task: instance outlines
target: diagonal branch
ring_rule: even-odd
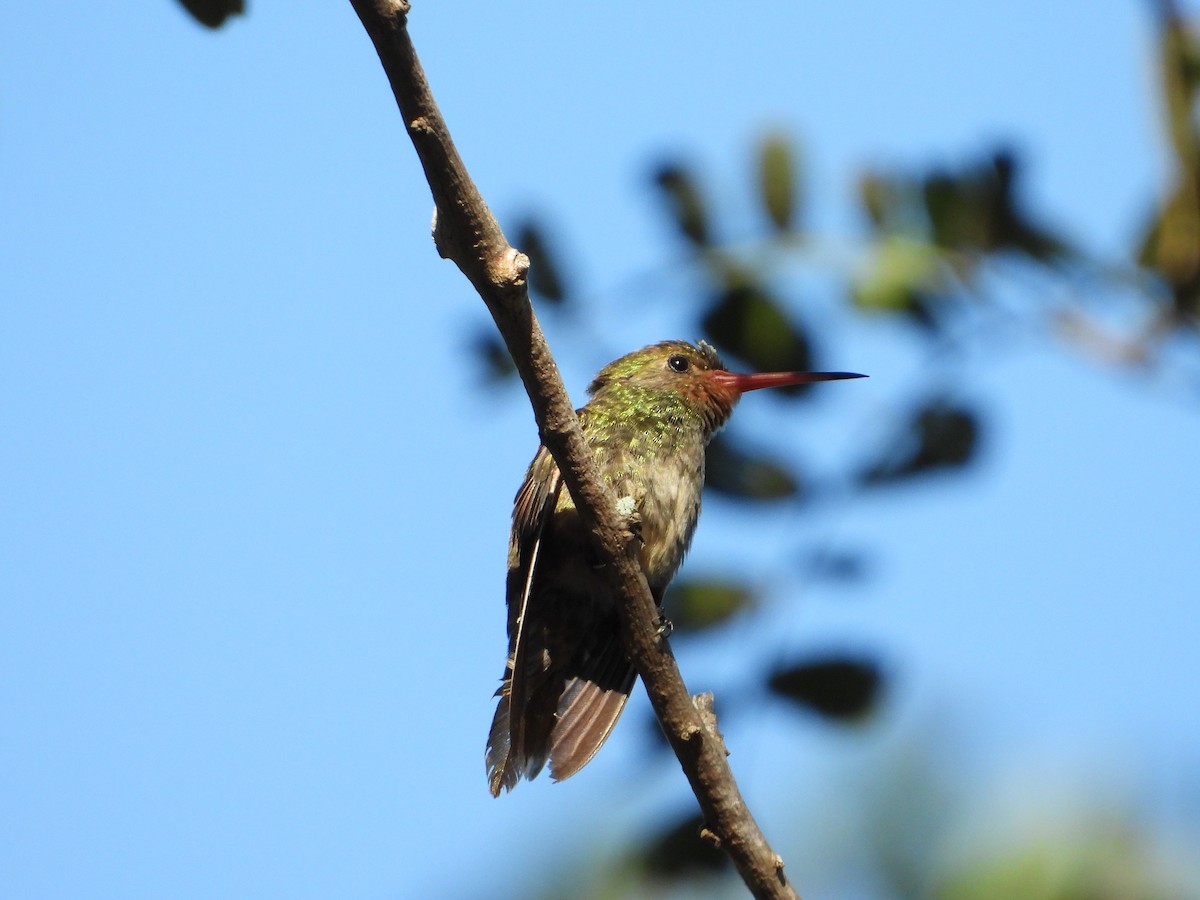
[[[731,773],[720,736],[689,697],[668,644],[658,634],[658,613],[637,557],[637,543],[617,511],[614,496],[598,476],[572,406],[529,302],[526,280],[529,259],[509,245],[460,158],[434,100],[407,31],[408,3],[403,0],[350,0],[379,55],[437,206],[434,235],[439,254],[455,263],[480,294],[504,340],[531,401],[542,441],[555,459],[582,518],[591,531],[594,547],[620,603],[622,635],[631,659],[643,681],[656,714],[695,793],[706,822],[706,834],[728,853],[748,887],[758,897],[797,897],[783,872],[783,861],[767,843],[744,802]]]

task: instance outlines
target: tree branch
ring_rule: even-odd
[[[614,496],[598,475],[571,403],[530,304],[526,280],[529,259],[509,245],[460,158],[434,100],[406,29],[409,4],[403,0],[350,0],[379,55],[436,203],[434,237],[439,253],[455,263],[480,294],[504,340],[531,401],[542,442],[554,457],[584,523],[590,530],[596,552],[619,603],[623,640],[657,715],[700,804],[708,832],[730,856],[747,886],[756,897],[797,897],[783,872],[783,861],[767,843],[742,798],[730,770],[720,736],[690,699],[667,642],[658,635],[658,613],[638,560],[638,544],[617,511]]]

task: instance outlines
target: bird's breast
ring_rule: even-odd
[[[684,453],[657,460],[644,466],[631,493],[637,501],[641,519],[641,534],[643,545],[640,553],[642,566],[651,587],[658,593],[665,588],[684,558],[697,525],[703,479],[703,452],[695,454]]]

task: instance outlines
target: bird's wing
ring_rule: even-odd
[[[506,591],[506,600],[509,616],[508,632],[515,649],[520,643],[521,627],[530,597],[530,590],[536,573],[537,561],[547,523],[553,514],[562,486],[561,473],[549,452],[542,445],[530,465],[524,481],[515,497],[508,560],[509,570]]]
[[[497,753],[494,763],[489,764],[496,790],[502,785],[510,788],[527,768],[540,769],[544,759],[527,758],[525,717],[529,701],[528,681],[531,674],[541,671],[541,658],[529,658],[529,654],[538,652],[524,635],[527,613],[547,525],[555,510],[562,488],[561,474],[551,455],[543,445],[538,451],[515,498],[509,553],[509,567],[506,592],[511,666],[506,696],[502,693],[497,722],[503,717],[505,735],[493,734],[490,743],[495,751],[500,744],[507,744],[507,752]]]

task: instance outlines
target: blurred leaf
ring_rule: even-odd
[[[674,759],[674,752],[666,736],[663,731],[662,726],[652,709],[645,709],[640,725],[642,745],[651,755],[663,758],[669,757]]]
[[[924,179],[922,193],[932,239],[939,246],[960,252],[983,253],[1004,249],[1019,251],[1044,262],[1067,253],[1067,245],[1047,230],[1035,225],[1016,203],[1017,177],[1020,169],[1017,157],[1010,150],[1000,149],[983,162],[968,166],[958,173],[934,171]],[[965,266],[969,261],[959,259],[959,267]]]
[[[902,205],[902,190],[893,179],[881,174],[868,171],[861,176],[858,183],[859,201],[870,222],[877,231],[894,230],[900,218],[899,211]]]
[[[560,306],[566,299],[566,291],[561,269],[547,243],[544,231],[540,224],[533,220],[526,220],[519,225],[516,231],[516,246],[530,259],[529,278],[529,285],[532,290],[549,302]]]
[[[866,554],[860,551],[829,548],[819,548],[802,557],[801,561],[804,569],[810,578],[833,582],[849,583],[865,581],[868,573],[868,562]]]
[[[709,629],[724,623],[740,611],[754,607],[755,593],[746,585],[741,582],[692,579],[676,580],[667,590],[664,601],[665,613],[672,623],[676,633],[693,633]]]
[[[1178,173],[1183,181],[1194,184],[1200,180],[1200,148],[1194,116],[1197,86],[1200,81],[1200,50],[1177,6],[1172,0],[1159,0],[1156,4],[1160,20],[1159,64],[1163,98],[1166,110],[1168,131]]]
[[[479,329],[472,339],[470,349],[480,363],[484,379],[492,384],[511,379],[516,373],[516,369],[503,341],[491,329]]]
[[[759,285],[751,283],[737,283],[737,272],[728,277],[730,282],[702,319],[703,333],[719,347],[745,362],[757,371],[801,371],[811,368],[811,350],[808,336],[784,315],[778,303]],[[794,394],[811,389],[810,384],[777,389],[776,392]]]
[[[923,198],[933,240],[937,245],[950,249],[985,249],[990,242],[987,233],[983,198],[979,196],[974,183],[968,178],[957,178],[944,172],[934,172],[926,177],[923,184]]]
[[[858,276],[852,287],[852,302],[865,312],[900,312],[916,318],[924,324],[931,322],[930,298],[940,290],[942,282],[938,250],[926,243],[897,235],[889,235],[879,242],[868,270]]]
[[[670,824],[651,837],[636,853],[636,863],[650,877],[660,879],[677,879],[682,877],[710,875],[724,871],[729,865],[729,857],[699,836],[704,823],[701,817],[690,814]]]
[[[783,136],[775,135],[765,139],[760,146],[759,161],[759,189],[764,209],[777,231],[785,233],[794,228],[797,203],[796,191],[797,185],[796,169],[790,144]]]
[[[210,28],[219,28],[229,16],[244,14],[244,0],[180,0],[181,5],[200,23]]]
[[[883,677],[878,665],[872,660],[838,655],[832,655],[781,668],[771,674],[768,685],[772,692],[827,718],[842,720],[861,718],[872,712],[879,699],[883,683]]]
[[[801,490],[800,483],[790,470],[780,461],[739,449],[727,435],[721,434],[709,444],[706,453],[705,488],[742,500],[771,501],[797,496]]]
[[[1176,4],[1170,0],[1161,0],[1156,4],[1160,21],[1159,65],[1161,89],[1174,165],[1174,183],[1168,200],[1163,204],[1140,244],[1138,256],[1139,263],[1158,272],[1170,289],[1175,315],[1194,319],[1200,310],[1200,137],[1197,133],[1196,97],[1200,79],[1200,46],[1184,21]]]
[[[935,400],[915,412],[905,425],[905,431],[893,447],[888,448],[883,457],[868,467],[858,476],[861,484],[874,485],[906,479],[916,475],[936,470],[963,466],[972,460],[977,449],[979,436],[978,418],[973,411],[953,406],[942,400]]]
[[[659,168],[654,179],[668,205],[668,209],[681,233],[692,243],[698,247],[705,247],[712,243],[708,217],[699,188],[693,175],[680,164],[668,163]]]
[[[1200,309],[1200,204],[1188,189],[1176,190],[1161,210],[1142,239],[1138,254],[1138,262],[1142,266],[1156,271],[1170,289],[1176,313],[1194,317]]]
[[[1159,245],[1161,235],[1163,231],[1163,220],[1165,216],[1165,210],[1156,210],[1144,226],[1136,242],[1134,256],[1139,266],[1146,268],[1160,268],[1159,256],[1160,252]]]
[[[948,770],[940,738],[931,739],[930,724],[939,733],[944,727],[925,717],[921,724],[901,737],[879,763],[863,773],[857,785],[862,801],[864,817],[863,828],[868,854],[862,863],[879,875],[883,897],[929,899],[930,873],[934,872],[944,858],[943,853],[953,829],[963,821],[961,798],[956,789],[956,780]],[[1028,900],[1017,893],[1011,899]],[[1003,894],[995,900],[1011,900]]]
[[[991,155],[990,168],[985,164],[985,179],[989,184],[989,194],[992,204],[991,210],[994,246],[1018,250],[1037,260],[1044,262],[1070,254],[1070,249],[1064,240],[1044,227],[1035,224],[1027,213],[1019,207],[1017,192],[1017,178],[1021,164],[1013,150],[1002,148]]]
[[[1134,825],[1101,820],[1072,832],[1049,830],[1043,822],[1035,838],[1024,840],[1019,847],[985,856],[969,864],[959,866],[948,876],[943,876],[931,895],[936,900],[992,900],[996,898],[1020,897],[1026,900],[1165,900],[1195,897],[1195,885],[1159,861],[1145,836]]]

